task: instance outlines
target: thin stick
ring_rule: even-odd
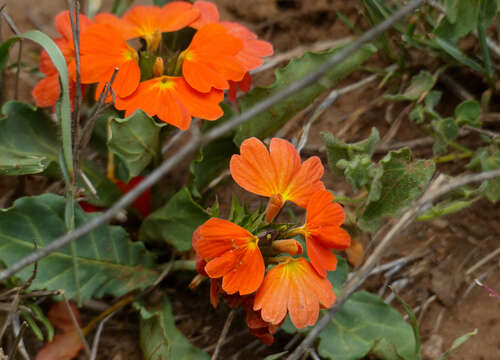
[[[339,64],[365,44],[381,34],[406,15],[418,8],[425,0],[413,0],[394,14],[365,33],[355,41],[333,54],[322,66],[275,94],[266,98],[246,111],[235,117],[230,121],[221,124],[200,136],[195,135],[188,143],[167,159],[151,173],[135,188],[123,196],[109,209],[89,222],[69,233],[58,238],[42,249],[32,253],[0,273],[0,281],[5,280],[23,268],[55,251],[113,219],[117,213],[128,206],[139,196],[158,181],[184,159],[195,151],[202,145],[210,142],[222,136],[262,112],[301,89],[316,82],[333,67]]]
[[[27,322],[23,322],[19,331],[11,348],[7,357],[9,359],[14,359],[15,356],[17,352],[19,344],[25,331],[28,326]]]
[[[234,317],[236,311],[234,307],[229,313],[227,317],[223,328],[221,334],[219,338],[213,354],[212,355],[211,360],[216,360],[222,347],[222,345],[227,334]]]
[[[500,247],[498,248],[486,256],[479,261],[468,269],[465,273],[466,276],[470,275],[472,273],[477,269],[486,263],[500,254]]]
[[[67,310],[70,315],[71,320],[73,324],[74,328],[78,335],[82,343],[87,356],[88,357],[92,356],[91,355],[91,350],[79,324],[67,299],[63,291],[62,294],[63,300],[64,302]]]
[[[75,51],[75,66],[76,70],[75,95],[73,105],[72,121],[73,129],[73,141],[74,145],[73,152],[74,168],[75,173],[79,173],[79,153],[80,149],[78,141],[80,137],[80,111],[82,98],[81,87],[81,76],[80,53],[80,23],[79,18],[80,4],[78,0],[67,0],[69,9],[73,40],[73,43]],[[73,177],[73,181],[76,181],[76,177]]]
[[[23,40],[20,38],[17,59],[17,65],[15,82],[15,86],[14,99],[17,100],[19,92],[19,84],[21,68],[21,60],[23,44]],[[16,35],[21,35],[19,30],[12,19],[7,13],[4,8],[5,6],[4,4],[1,8],[0,12],[3,17],[13,33]]]
[[[340,309],[350,296],[366,279],[375,265],[382,258],[393,239],[405,229],[418,215],[426,210],[431,203],[450,191],[470,183],[500,177],[500,170],[496,170],[483,173],[459,177],[452,181],[445,183],[445,177],[442,175],[430,184],[428,188],[422,196],[418,200],[413,202],[412,206],[404,213],[398,221],[385,235],[374,251],[354,276],[347,282],[333,307],[319,320],[302,342],[288,358],[288,360],[297,360],[308,350],[310,346],[319,334],[327,325],[336,312]],[[382,236],[379,230],[375,237],[377,238]]]
[[[91,355],[90,360],[95,360],[97,357],[98,348],[99,344],[100,337],[105,323],[112,317],[117,313],[115,312],[116,313],[112,313],[103,319],[99,324],[98,328],[94,337],[94,340],[92,346],[92,351]]]

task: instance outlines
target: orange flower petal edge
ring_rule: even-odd
[[[192,116],[198,117],[208,120],[215,120],[223,115],[223,111],[219,105],[223,98],[223,93],[219,90],[213,90],[207,93],[201,93],[190,87],[182,77],[178,77],[161,76],[140,83],[136,91],[128,97],[116,99],[115,107],[120,110],[126,110],[126,116],[130,116],[136,110],[141,109],[151,116],[156,116],[163,121],[179,128],[185,130],[189,127]]]
[[[271,139],[270,151],[268,151],[263,143],[256,138],[249,138],[242,143],[240,149],[240,155],[233,155],[230,162],[230,172],[236,183],[246,190],[255,194],[271,198],[274,203],[269,208],[270,213],[267,219],[272,219],[276,212],[276,208],[280,208],[287,201],[291,201],[301,207],[305,207],[313,193],[324,188],[321,178],[323,174],[323,167],[318,157],[312,157],[301,164],[301,159],[296,149],[286,140],[275,138]],[[280,195],[283,204],[278,204]]]
[[[265,269],[264,261],[258,245],[258,239],[253,235],[243,228],[227,220],[212,218],[198,228],[193,236],[193,245],[198,255],[207,261],[205,268],[206,273],[212,278],[218,278],[222,277],[222,289],[228,294],[234,294],[238,292],[242,295],[250,294],[256,291],[263,281]]]
[[[95,24],[88,28],[86,32],[81,39],[81,64],[82,62],[81,73],[82,83],[99,83],[99,89],[102,89],[105,83],[110,81],[116,67],[119,69],[113,84],[113,90],[118,97],[125,97],[131,94],[137,89],[140,79],[140,69],[138,63],[138,56],[136,51],[126,43],[121,34],[116,28],[108,24]],[[96,92],[96,98],[100,96],[100,92]]]
[[[196,29],[200,28],[204,25],[211,23],[215,23],[219,22],[219,13],[216,5],[210,2],[206,1],[198,0],[192,5],[199,10],[200,14],[199,18],[194,22],[190,26]]]
[[[255,297],[253,310],[261,310],[262,319],[267,322],[274,324],[278,324],[282,322],[288,312],[293,324],[299,329],[316,324],[318,317],[320,306],[327,307],[331,307],[335,300],[335,295],[333,292],[332,286],[328,279],[320,277],[309,262],[303,258],[297,258],[278,265],[271,269],[267,274]]]
[[[311,198],[306,209],[306,225],[302,228],[298,229],[298,232],[302,233],[306,239],[306,245],[309,257],[314,267],[319,274],[324,277],[326,276],[326,270],[335,270],[337,262],[335,255],[331,251],[331,249],[338,249],[342,250],[346,248],[350,245],[350,237],[348,233],[340,227],[343,223],[345,219],[345,213],[341,205],[333,202],[334,197],[328,190],[322,190],[315,193]]]
[[[219,24],[214,23],[205,25],[197,31],[188,47],[181,55],[183,60],[182,69],[182,73],[189,85],[201,92],[209,92],[211,88],[222,89],[228,89],[229,85],[228,81],[238,81],[242,80],[246,72],[244,68],[236,56],[243,46],[242,42],[237,38],[229,34],[226,28]]]

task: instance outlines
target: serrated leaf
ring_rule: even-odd
[[[481,107],[479,103],[475,100],[467,100],[462,102],[456,107],[455,112],[456,120],[459,125],[465,125],[463,124],[474,126],[480,126],[478,119],[481,114]]]
[[[419,100],[422,96],[430,91],[434,86],[436,81],[436,77],[429,72],[424,70],[418,74],[413,77],[410,84],[406,90],[402,94],[388,95],[384,96],[386,99],[394,101],[415,101]]]
[[[40,110],[38,110],[23,102],[11,101],[4,104],[2,108],[2,112],[5,116],[0,119],[0,175],[20,175],[41,173],[47,169],[51,163],[57,163],[60,149],[57,137],[57,126]]]
[[[324,142],[327,148],[328,164],[331,170],[336,174],[340,176],[344,174],[344,167],[338,167],[337,164],[339,160],[344,160],[351,161],[358,155],[365,155],[370,157],[374,154],[375,146],[380,139],[378,131],[374,126],[371,131],[370,136],[366,139],[352,144],[345,143],[335,138],[333,134],[329,133],[321,133]]]
[[[432,121],[431,124],[434,134],[435,141],[433,147],[433,151],[434,155],[439,155],[447,153],[448,145],[449,143],[457,138],[459,131],[459,127],[454,118],[441,118]]]
[[[427,184],[430,180],[435,169],[435,163],[431,160],[421,160],[411,161],[411,153],[409,149],[405,148],[398,151],[390,151],[379,163],[379,172],[371,184],[366,207],[358,223],[363,230],[371,232],[375,231],[379,226],[382,219],[387,216],[395,215],[404,207],[421,194]]]
[[[157,124],[154,120],[141,110],[137,110],[134,114],[126,118],[112,118],[109,125],[111,134],[108,138],[107,143],[109,151],[116,155],[124,164],[127,171],[127,177],[123,179],[126,183],[132,178],[140,174],[158,154],[159,150],[159,137],[160,131],[164,124]]]
[[[143,353],[145,359],[152,360],[207,360],[211,357],[206,353],[192,345],[189,341],[175,326],[170,302],[165,295],[161,310],[156,312],[155,315],[147,319],[141,319],[140,326],[140,342]]]
[[[140,228],[139,237],[140,241],[162,240],[174,246],[179,251],[189,251],[192,247],[192,235],[195,229],[210,218],[207,212],[199,205],[194,201],[188,189],[185,187],[177,193],[163,206],[148,216],[143,222]]]
[[[80,293],[83,298],[101,297],[107,295],[118,297],[135,289],[143,289],[153,283],[159,274],[154,269],[153,256],[146,251],[142,243],[133,243],[124,229],[117,226],[102,226],[79,239],[75,244],[80,284]],[[37,241],[38,248],[42,248],[55,239],[67,233],[64,217],[65,201],[63,197],[52,194],[45,194],[40,196],[19,198],[10,209],[0,210],[0,260],[9,267],[34,251],[34,241]],[[72,298],[76,295],[77,289],[74,280],[71,249],[67,246],[52,253],[38,262],[38,273],[29,289],[64,290],[67,298]],[[100,215],[86,213],[77,205],[75,211],[75,227],[82,226]],[[24,282],[32,275],[33,266],[28,266],[16,275]]]
[[[411,326],[404,321],[399,313],[379,297],[363,291],[359,291],[353,294],[331,320],[327,326],[319,335],[320,340],[318,351],[321,356],[329,359],[340,360],[356,360],[361,359],[369,353],[381,340],[394,346],[398,356],[405,360],[414,360],[415,342]]]
[[[235,138],[235,142],[238,146],[245,139],[253,136],[263,138],[273,135],[279,129],[291,118],[314,101],[318,96],[332,87],[360,66],[378,50],[372,45],[365,45],[342,63],[333,68],[319,81],[314,84],[296,92],[264,112],[256,116],[238,128]],[[241,98],[240,104],[242,112],[252,107],[258,102],[275,94],[313,71],[325,62],[336,52],[341,48],[337,47],[320,53],[307,52],[300,57],[291,61],[286,67],[275,72],[276,81],[268,87],[257,87]]]

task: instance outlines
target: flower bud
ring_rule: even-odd
[[[303,250],[302,246],[297,240],[293,239],[286,239],[284,240],[278,240],[273,242],[273,249],[274,249],[281,253],[286,253],[292,256],[302,254]]]
[[[164,71],[164,65],[163,60],[161,57],[157,57],[153,66],[153,76],[155,77],[159,77],[163,75]]]

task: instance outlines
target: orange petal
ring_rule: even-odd
[[[341,205],[333,203],[334,197],[330,192],[326,190],[318,191],[312,195],[311,200],[307,206],[306,223],[320,225],[339,226],[343,224],[345,220],[345,213]]]
[[[176,31],[181,29],[191,24],[196,20],[200,18],[200,12],[199,8],[194,6],[187,2],[181,1],[174,1],[168,3],[161,8],[160,26],[161,32],[167,32]]]
[[[336,297],[333,291],[332,285],[328,279],[319,276],[311,264],[304,259],[303,259],[303,266],[308,270],[305,270],[305,282],[307,283],[311,290],[315,292],[319,302],[323,307],[328,308],[332,306],[335,301]]]
[[[253,235],[245,229],[227,220],[215,218],[211,218],[198,228],[199,234],[199,238],[195,245],[196,252],[205,259],[211,259],[220,256],[225,252],[235,248],[242,248],[248,244],[249,238],[253,238]]]
[[[219,22],[219,14],[216,5],[210,2],[206,1],[198,0],[192,5],[199,10],[200,14],[199,18],[194,22],[190,26],[196,29],[200,28],[204,25],[211,23],[215,23]]]
[[[284,203],[282,196],[279,194],[273,194],[270,198],[267,207],[265,211],[265,218],[266,222],[271,223],[280,211]]]
[[[179,99],[193,116],[208,120],[215,120],[219,118],[224,114],[222,109],[219,104],[223,101],[224,95],[222,91],[214,89],[207,93],[202,93],[197,91],[191,87],[184,81],[177,81],[176,92]]]
[[[249,248],[244,251],[244,254],[239,263],[232,271],[224,275],[223,279],[222,288],[229,294],[233,294],[239,291],[240,295],[246,295],[255,292],[262,283],[265,271],[265,267],[263,257],[257,245],[253,249]]]
[[[130,23],[121,19],[114,14],[104,13],[98,13],[94,18],[95,23],[102,24],[107,24],[112,26],[116,28],[120,32],[123,39],[129,39],[134,38],[136,34],[135,31],[135,27]]]
[[[308,271],[301,268],[304,266],[300,263],[301,267],[290,274],[290,292],[288,304],[288,308],[290,319],[297,329],[301,329],[307,326],[313,325],[317,320],[319,313],[319,304],[315,292],[310,292],[310,284],[306,282],[309,278],[304,276],[304,271]],[[303,258],[302,260],[307,263]]]
[[[314,268],[321,277],[326,277],[327,275],[326,271],[332,271],[336,269],[337,263],[337,258],[329,248],[323,246],[317,242],[314,238],[308,237],[306,241],[307,254]]]
[[[52,304],[47,314],[47,316],[52,325],[61,330],[65,332],[69,332],[74,330],[74,327],[71,315],[68,310],[67,306],[64,301],[60,301]],[[79,311],[77,307],[73,302],[69,302],[70,307],[75,318],[78,324],[81,325],[81,319]]]
[[[60,12],[56,15],[55,19],[55,23],[57,31],[62,35],[64,39],[71,43],[73,49],[73,39],[71,21],[70,15],[68,10],[64,11]],[[80,34],[82,34],[86,31],[88,27],[92,25],[93,23],[86,15],[80,14],[79,17],[80,30]]]
[[[350,245],[350,235],[343,229],[339,227],[329,226],[320,226],[315,229],[310,229],[309,232],[314,239],[320,244],[324,247],[334,249],[343,250]]]
[[[210,278],[218,278],[223,276],[232,270],[235,266],[239,259],[235,252],[236,251],[226,251],[225,253],[218,257],[214,259],[209,261],[205,267],[206,272]]]
[[[294,177],[297,175],[301,167],[301,160],[298,152],[291,143],[283,139],[273,138],[270,144],[270,154],[277,176],[277,191],[282,194],[289,185]]]
[[[309,200],[313,194],[319,190],[324,190],[324,185],[320,180],[324,173],[324,169],[320,159],[316,156],[313,156],[305,161],[301,166],[300,169],[289,184],[284,197],[301,207],[306,207]]]
[[[287,313],[287,307],[290,289],[289,282],[289,278],[286,274],[285,268],[286,264],[279,264],[270,270],[265,277],[264,280],[255,297],[253,309],[256,310],[261,310],[262,319],[273,324],[279,324],[285,317]]]
[[[275,171],[273,163],[270,155],[264,144],[258,139],[253,137],[245,140],[241,145],[240,150],[240,155],[233,155],[230,162],[230,171],[233,178],[236,183],[247,191],[254,193],[258,195],[270,197],[274,194],[278,194],[278,177]]]
[[[141,37],[145,38],[152,35],[156,32],[161,32],[161,29],[159,27],[159,21],[162,16],[162,12],[160,8],[156,6],[148,5],[137,5],[128,10],[123,16],[123,20],[127,22],[132,25],[133,29],[133,37]]]
[[[60,84],[58,78],[58,73],[48,76],[40,80],[32,90],[32,95],[35,100],[36,105],[39,107],[49,107],[55,105],[59,97],[60,93]]]
[[[208,92],[213,87],[220,89],[228,89],[229,85],[228,80],[241,81],[246,72],[235,56],[242,48],[242,42],[234,36],[229,35],[227,30],[223,26],[214,23],[205,25],[195,34],[189,46],[182,55],[184,59],[182,69],[183,74],[189,84],[197,90],[203,92]]]

